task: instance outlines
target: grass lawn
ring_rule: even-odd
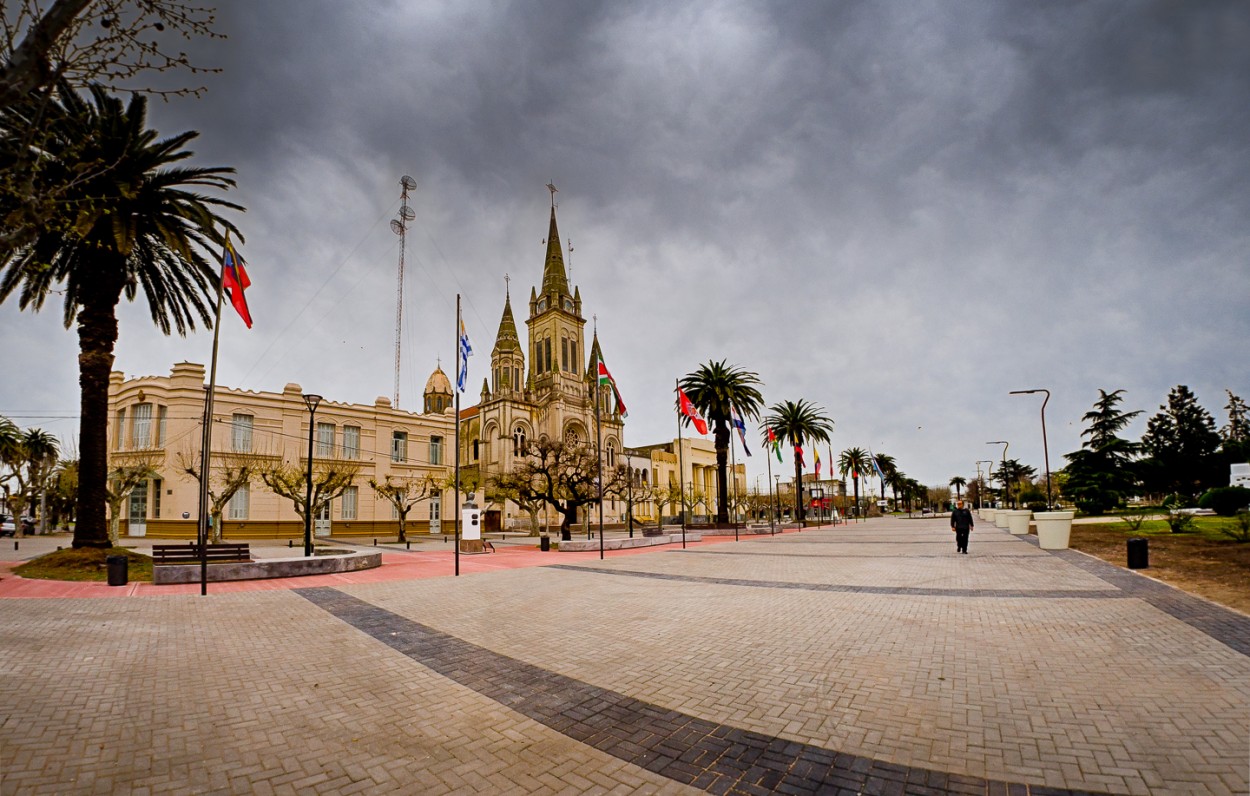
[[[125,555],[128,559],[128,580],[133,581],[152,581],[152,561],[150,557],[135,552],[126,548],[114,547],[109,549],[73,548],[55,551],[41,556],[15,568],[13,573],[26,578],[75,581],[98,581],[103,582],[107,580],[106,558],[111,555]]]
[[[1124,568],[1127,564],[1127,539],[1140,536],[1149,540],[1149,568],[1142,573],[1250,615],[1250,543],[1238,543],[1220,533],[1220,528],[1234,528],[1234,519],[1218,517],[1197,517],[1193,532],[1176,534],[1171,532],[1164,520],[1149,520],[1134,532],[1125,522],[1110,516],[1107,523],[1073,525],[1070,546]]]

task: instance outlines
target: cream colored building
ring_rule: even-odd
[[[453,419],[447,403],[451,390],[441,369],[432,376],[426,390],[426,414],[393,409],[389,398],[379,397],[372,406],[323,400],[313,416],[313,460],[337,459],[360,463],[355,483],[314,519],[315,535],[393,535],[398,525],[392,504],[374,494],[368,480],[449,480]],[[198,469],[205,387],[205,367],[195,363],[179,363],[167,375],[127,378],[115,371],[110,377],[110,462],[123,461],[137,451],[149,451],[156,457],[156,476],[135,489],[123,508],[124,527],[131,536],[195,537],[199,482],[184,471],[183,462],[191,462]],[[219,387],[215,390],[211,449],[216,470],[234,454],[254,454],[268,461],[282,460],[302,465],[307,456],[310,415],[299,384],[287,384],[281,393],[245,391]],[[223,516],[223,534],[228,538],[301,537],[304,528],[291,502],[272,493],[257,479],[232,499]],[[444,506],[451,503],[450,491],[444,491],[417,505],[408,516],[408,530],[438,532]]]

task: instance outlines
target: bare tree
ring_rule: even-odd
[[[160,449],[146,448],[130,451],[112,453],[109,457],[109,471],[106,483],[106,501],[109,511],[109,538],[113,546],[117,545],[120,535],[120,521],[123,505],[137,486],[156,475],[158,466],[163,462],[164,456]]]
[[[45,0],[11,0],[0,7],[0,42],[4,63],[0,70],[0,108],[59,81],[78,89],[95,82],[116,86],[141,74],[181,69],[197,75],[221,70],[193,66],[185,52],[168,49],[166,41],[198,37],[225,38],[213,30],[215,10],[176,0],[56,0],[49,5]],[[151,88],[135,89],[164,96],[199,95],[205,90],[203,86],[162,90]]]
[[[399,519],[398,542],[402,543],[406,542],[406,523],[409,512],[419,503],[441,493],[441,485],[430,475],[401,478],[388,475],[382,483],[371,477],[368,482],[375,494],[387,500],[395,510]]]
[[[530,474],[514,471],[494,476],[490,479],[490,494],[493,499],[510,501],[516,504],[520,510],[525,511],[530,519],[530,536],[546,535],[546,528],[541,529],[538,515],[545,503],[534,487],[534,481]]]
[[[514,468],[512,473],[500,477],[516,479],[507,482],[529,492],[544,503],[553,507],[561,516],[561,540],[571,540],[571,526],[575,522],[579,508],[597,503],[599,498],[598,461],[594,450],[582,445],[573,444],[560,440],[541,439],[529,443],[525,457]],[[605,470],[604,495],[617,491],[616,472]]]
[[[291,501],[298,516],[305,521],[351,486],[360,469],[359,461],[343,460],[317,460],[312,469],[312,490],[311,511],[307,496],[308,467],[306,461],[294,464],[278,460],[271,460],[264,463],[258,474],[267,487],[276,494]]]
[[[222,540],[222,522],[225,508],[237,493],[257,477],[270,458],[266,454],[237,452],[214,453],[210,462],[208,487],[209,513],[210,518],[209,543],[218,545]],[[177,453],[178,468],[183,474],[200,484],[200,472],[201,452],[189,447]]]

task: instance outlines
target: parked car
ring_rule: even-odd
[[[13,516],[0,514],[0,537],[8,536],[15,537],[17,528]]]

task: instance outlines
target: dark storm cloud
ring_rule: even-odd
[[[502,273],[511,273],[514,308],[540,276],[548,180],[558,185],[562,237],[576,241],[572,269],[631,408],[630,442],[649,442],[672,433],[667,404],[673,378],[714,357],[761,371],[768,401],[805,397],[828,407],[838,423],[835,446],[886,446],[908,473],[934,483],[971,470],[987,439],[1008,437],[1027,462],[1041,458],[1034,407],[1006,397],[1006,390],[1047,385],[1054,391],[1052,452],[1079,446],[1077,419],[1102,388],[1126,387],[1136,407],[1152,409],[1175,383],[1188,382],[1218,417],[1225,387],[1247,394],[1243,341],[1250,338],[1249,232],[1250,9],[1241,3],[917,3],[231,2],[218,8],[226,42],[192,42],[197,62],[224,66],[204,100],[153,104],[152,118],[165,133],[198,128],[200,161],[237,166],[259,323],[247,339],[230,338],[226,380],[265,390],[294,379],[359,402],[390,392],[396,240],[385,226],[398,201],[398,175],[417,176],[417,220],[408,241],[407,396],[419,390],[436,356],[448,357],[443,323],[457,291],[465,295],[482,373],[503,302]],[[175,358],[204,359],[202,341],[153,341],[140,314],[124,325],[119,368],[162,373]],[[61,392],[73,392],[72,339],[60,377]],[[18,323],[15,310],[3,307],[0,324]]]

